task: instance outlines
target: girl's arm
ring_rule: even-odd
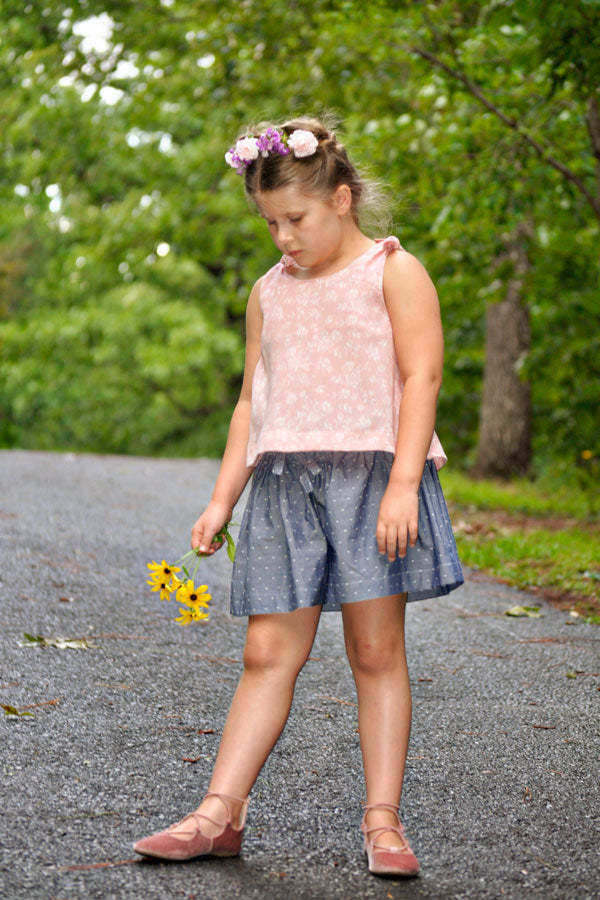
[[[393,331],[395,349],[403,385],[399,416],[396,450],[387,489],[382,501],[377,529],[379,552],[387,552],[390,559],[395,559],[397,542],[401,558],[406,552],[407,532],[413,547],[417,541],[418,509],[418,491],[435,425],[437,400],[443,377],[443,336],[439,303],[435,287],[423,265],[410,253],[397,251],[389,254],[384,268],[383,289]]]
[[[246,344],[244,376],[240,396],[232,415],[228,432],[228,437],[219,472],[213,491],[211,500],[203,513],[193,526],[191,538],[191,545],[211,554],[221,547],[223,542],[212,544],[213,538],[231,518],[235,504],[241,495],[254,469],[246,465],[247,446],[249,437],[251,397],[253,375],[261,353],[262,316],[259,303],[260,278],[254,285],[250,293],[246,311]]]

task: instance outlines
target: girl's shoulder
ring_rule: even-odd
[[[394,253],[388,253],[383,270],[383,290],[386,300],[393,295],[397,295],[402,298],[402,303],[406,304],[408,297],[428,297],[437,299],[437,292],[430,276],[422,262],[413,254],[401,248],[404,252]]]

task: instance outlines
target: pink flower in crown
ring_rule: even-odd
[[[293,150],[294,156],[299,157],[306,157],[315,153],[318,145],[318,140],[314,134],[310,131],[301,129],[297,129],[292,132],[287,141],[288,146]]]
[[[259,151],[258,140],[251,136],[237,140],[236,145],[228,150],[225,155],[226,163],[236,169],[237,174],[243,174],[244,170],[259,156]]]
[[[256,159],[259,153],[257,139],[253,137],[248,137],[237,140],[235,147],[235,153],[239,159],[245,162],[250,162]]]

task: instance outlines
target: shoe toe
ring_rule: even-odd
[[[394,851],[378,850],[371,855],[370,864],[370,871],[375,874],[379,874],[400,875],[408,877],[417,875],[419,868],[419,863],[416,857],[413,853],[409,853]]]
[[[204,854],[210,851],[211,841],[200,834],[196,834],[191,840],[178,839],[171,835],[163,832],[153,835],[135,843],[132,848],[140,854],[157,858],[180,861],[189,859],[195,856]]]

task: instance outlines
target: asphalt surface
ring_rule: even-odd
[[[367,872],[359,829],[363,784],[353,681],[344,651],[340,613],[323,613],[311,658],[300,675],[289,722],[252,791],[242,855],[234,859],[200,859],[183,864],[141,860],[131,851],[132,842],[177,820],[196,806],[206,790],[230,700],[240,674],[246,622],[228,615],[230,564],[224,549],[202,565],[214,593],[211,621],[183,628],[173,622],[177,607],[160,601],[146,584],[148,560],[174,559],[188,549],[190,527],[209,500],[219,460],[173,460],[1,450],[0,526],[2,531],[0,702],[35,714],[0,718],[2,765],[0,896],[9,900],[96,898],[291,898],[295,900],[526,898],[577,900],[599,897],[599,778],[600,629],[543,604],[540,619],[513,619],[503,613],[513,604],[537,602],[529,595],[494,582],[471,579],[447,597],[410,604],[406,637],[415,710],[401,815],[422,867],[419,878],[403,882],[378,879]],[[25,634],[88,639],[88,650],[23,645]],[[233,516],[240,522],[249,484]]]

